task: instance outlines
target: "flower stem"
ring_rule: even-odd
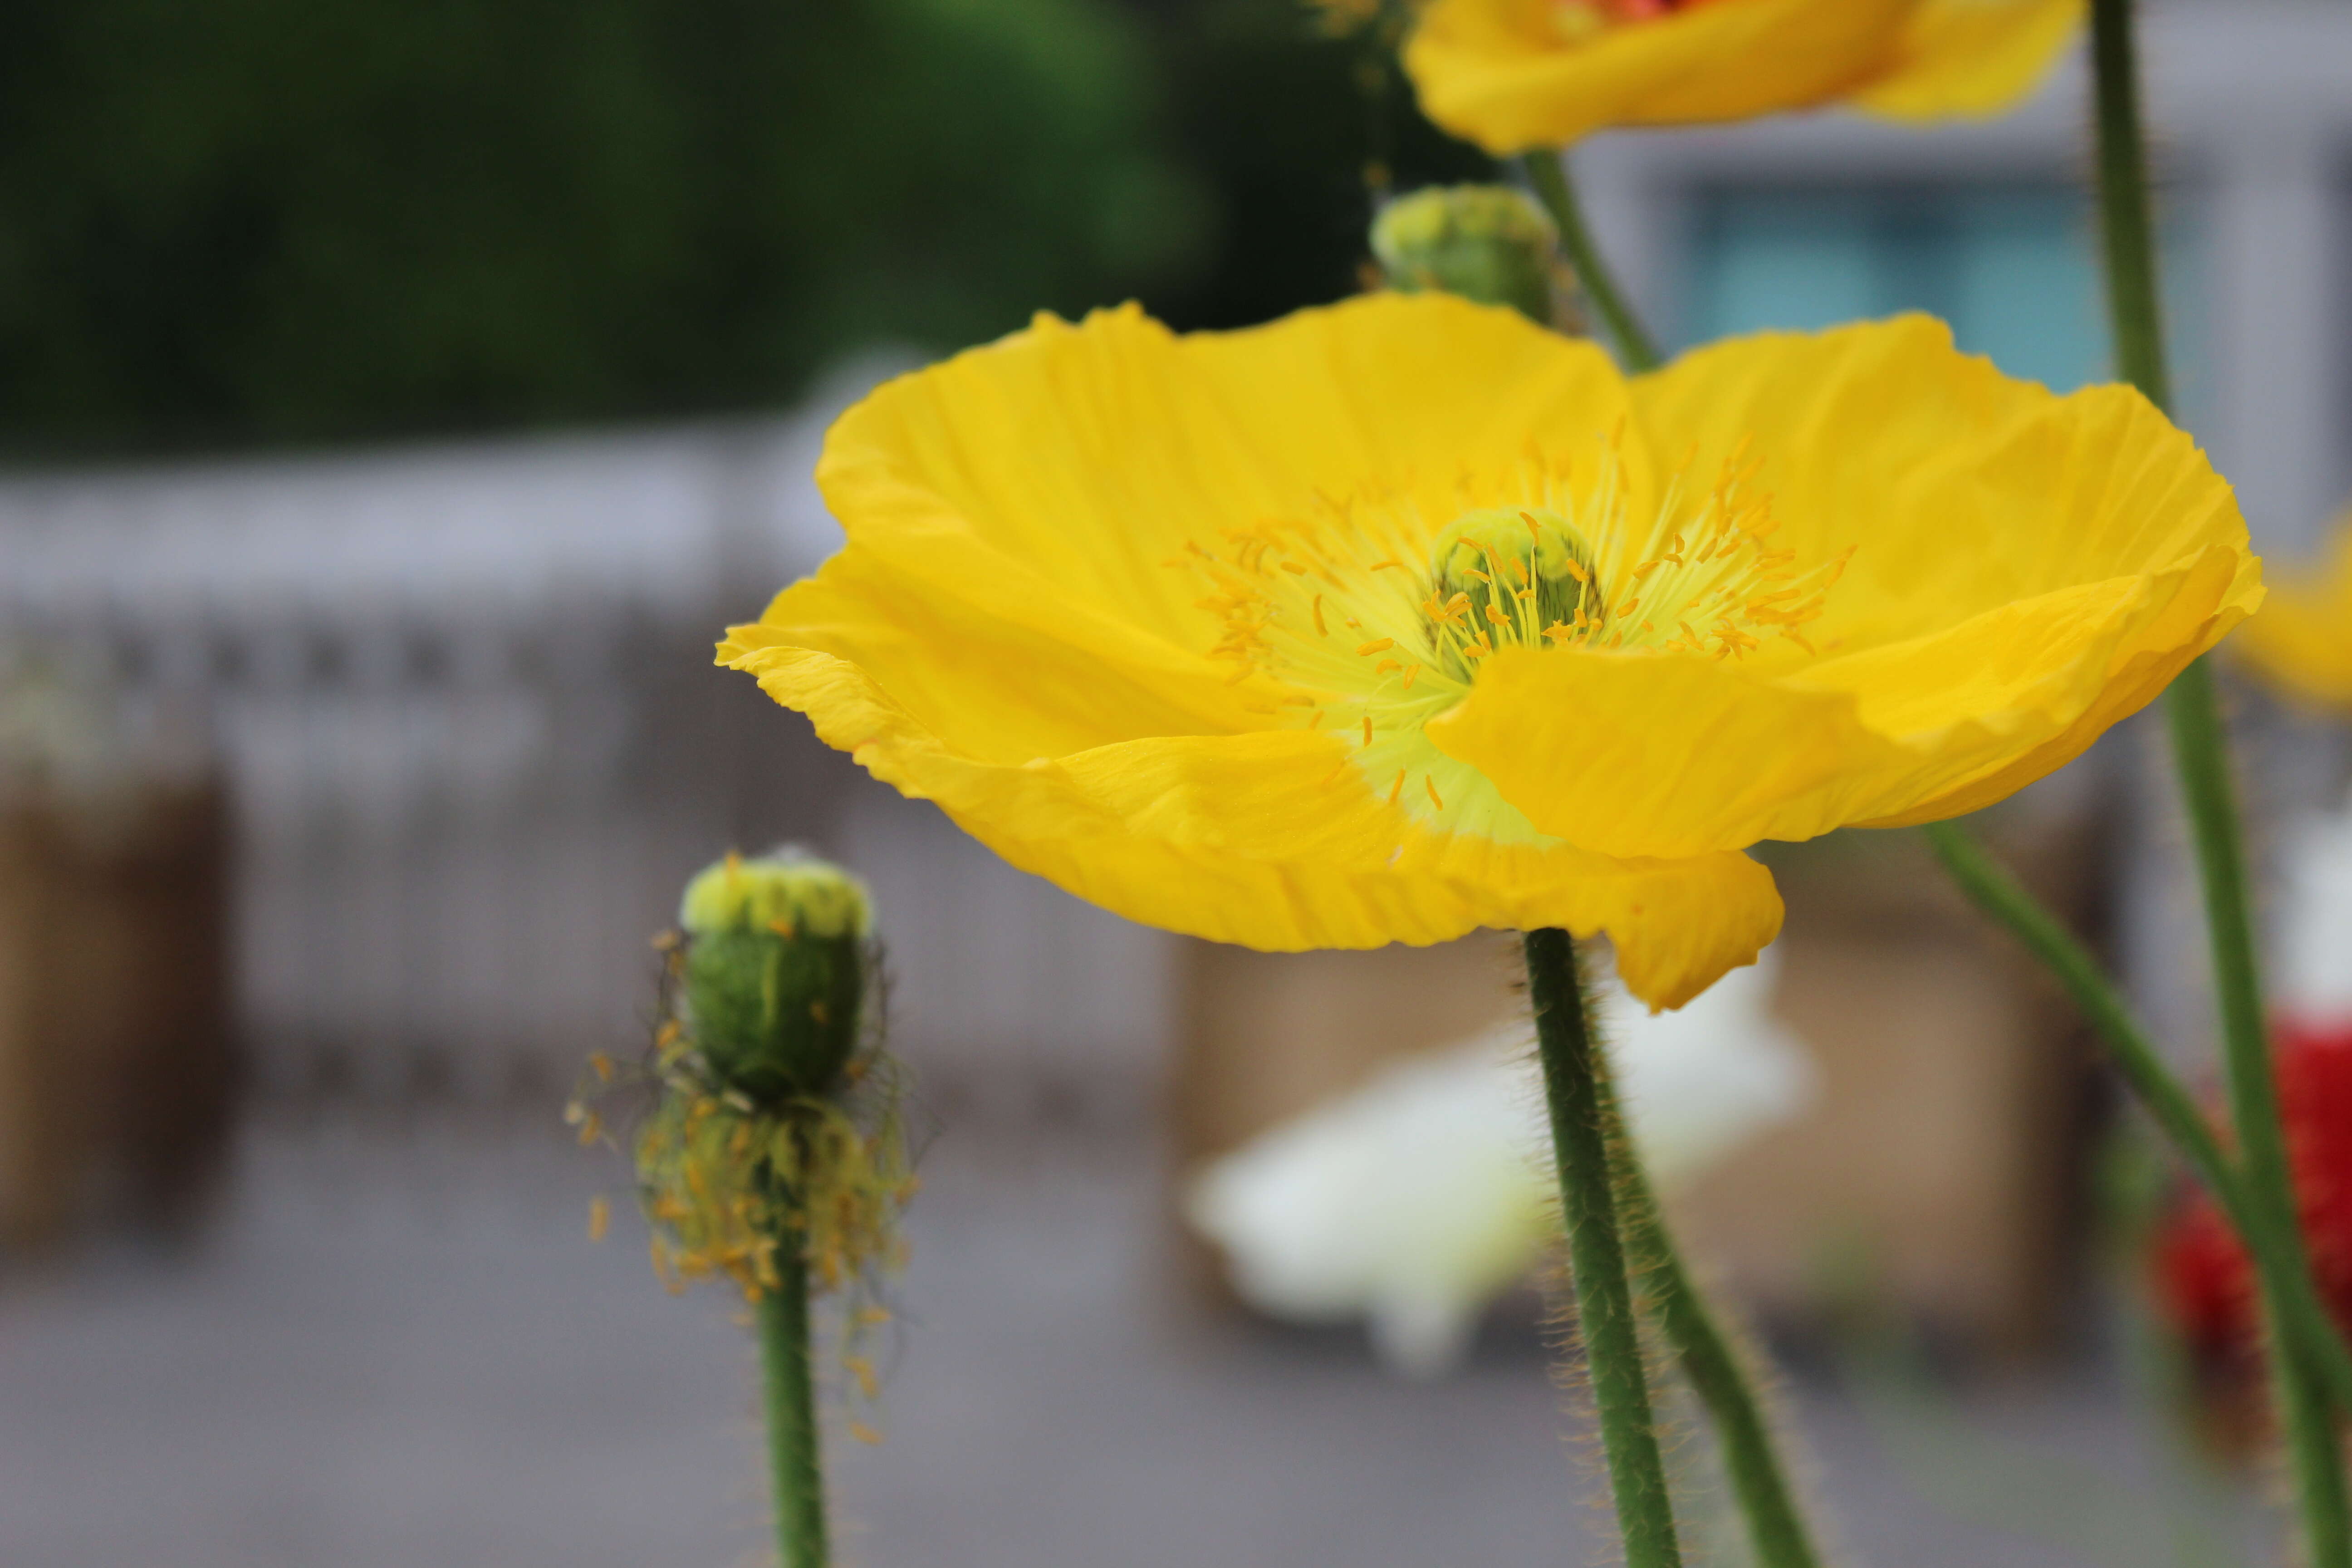
[[[2115,358],[2118,374],[2161,409],[2170,410],[2170,398],[2138,94],[2133,0],[2095,0],[2093,43],[2102,245]]]
[[[1950,874],[1979,909],[2007,929],[2061,983],[2105,1042],[2121,1076],[2225,1212],[2266,1280],[2279,1280],[2285,1326],[2336,1401],[2352,1409],[2352,1355],[2305,1268],[2280,1246],[2278,1233],[2249,1195],[2244,1179],[2227,1155],[2189,1092],[2164,1063],[2089,952],[1957,822],[1929,824],[1923,832]]]
[[[1582,1337],[1628,1568],[1679,1568],[1681,1557],[1635,1321],[1612,1184],[1600,1064],[1587,1022],[1573,941],[1564,930],[1544,929],[1525,933],[1524,947]]]
[[[1598,311],[1625,368],[1636,374],[1654,369],[1663,359],[1656,344],[1625,299],[1591,237],[1565,164],[1563,153],[1539,149],[1523,155],[1521,164],[1535,192],[1553,219],[1579,283]]]
[[[2296,1475],[2313,1568],[2344,1568],[2352,1563],[2352,1518],[2347,1518],[2342,1460],[2334,1416],[2315,1380],[2315,1363],[2296,1336],[2285,1334],[2298,1285],[2284,1277],[2288,1268],[2306,1285],[2308,1275],[2264,1021],[2223,725],[2210,670],[2200,659],[2177,678],[2166,694],[2173,742],[2204,892],[2230,1096],[2254,1236],[2268,1230],[2273,1246],[2257,1255],[2273,1344],[2273,1378]],[[2093,46],[2102,227],[2117,368],[2161,409],[2169,400],[2138,92],[2132,0],[2093,0]]]
[[[1635,1150],[1624,1134],[1612,1087],[1603,1072],[1598,1085],[1605,1137],[1612,1151],[1615,1194],[1631,1256],[1643,1281],[1645,1304],[1675,1349],[1685,1375],[1708,1410],[1720,1442],[1724,1462],[1744,1517],[1758,1568],[1818,1568],[1820,1562],[1775,1449],[1771,1431],[1736,1351],[1683,1266]]]
[[[2271,1232],[2273,1268],[2263,1272],[2265,1313],[2271,1323],[2273,1382],[2298,1483],[2313,1568],[2352,1568],[2352,1511],[2347,1511],[2342,1455],[2335,1416],[2315,1374],[2316,1363],[2296,1337],[2284,1332],[2298,1287],[2308,1288],[2309,1275],[2263,1009],[2224,730],[2209,668],[2201,659],[2183,671],[2168,692],[2168,717],[2203,887],[2221,1016],[2225,1076],[2255,1230]]]
[[[775,1255],[777,1283],[756,1302],[756,1320],[763,1363],[765,1408],[769,1434],[777,1531],[782,1568],[825,1568],[829,1554],[814,1376],[807,1272],[796,1232],[782,1237]]]

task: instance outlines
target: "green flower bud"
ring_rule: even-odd
[[[797,1096],[821,1094],[834,1084],[856,1047],[866,982],[870,900],[860,879],[823,860],[787,855],[745,860],[732,855],[695,877],[683,898],[679,920],[688,938],[684,962],[685,1004],[695,1044],[718,1079],[758,1103],[772,1104]]]
[[[1546,326],[1553,320],[1552,282],[1558,236],[1549,217],[1528,197],[1509,186],[1469,185],[1425,188],[1386,205],[1376,216],[1370,231],[1370,246],[1390,287],[1403,291],[1444,290],[1485,303],[1507,305]]]

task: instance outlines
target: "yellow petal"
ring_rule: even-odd
[[[1820,658],[1781,643],[1745,664],[1633,652],[1518,652],[1486,661],[1468,699],[1427,729],[1437,749],[1479,771],[1538,829],[1616,856],[1677,856],[1814,836],[1842,825],[1918,822],[1985,805],[2072,759],[2103,730],[2138,707],[2260,602],[2259,570],[2228,489],[2188,439],[2133,392],[2100,387],[2061,398],[1952,352],[1941,325],[1916,318],[1805,337],[1772,335],[1706,350],[1635,385],[1643,437],[1658,447],[1724,451],[1750,437],[1784,541],[1805,561],[1852,544],[1857,552],[1818,623]]]
[[[1191,542],[1216,548],[1221,531],[1299,511],[1316,493],[1345,498],[1372,481],[1451,483],[1460,468],[1510,458],[1533,433],[1603,428],[1625,408],[1623,383],[1601,350],[1541,331],[1510,311],[1438,294],[1378,294],[1295,314],[1260,329],[1178,337],[1132,306],[1094,313],[1077,326],[1042,315],[1030,329],[888,384],[845,414],[829,433],[816,477],[854,546],[874,551],[891,566],[1049,630],[1090,611],[1191,651],[1210,646],[1216,620],[1195,607],[1196,579],[1165,564]]]
[[[2058,55],[2078,36],[2086,8],[2085,0],[1924,0],[1905,30],[1893,68],[1855,95],[1855,105],[1876,114],[1906,120],[1989,114],[2007,108],[2038,86]]]
[[[2286,576],[2231,642],[2231,651],[2284,690],[2311,703],[2336,709],[2352,708],[2352,518],[2339,522],[2325,564]]]
[[[775,647],[804,647],[830,653],[865,669],[919,722],[961,752],[979,759],[1013,764],[1150,734],[1230,731],[1264,725],[1223,666],[1102,615],[1072,608],[1060,616],[1013,612],[1052,607],[1053,595],[1006,555],[974,551],[966,596],[916,573],[898,569],[881,551],[854,542],[811,578],[780,594],[760,623],[732,627],[719,652],[722,665]]]
[[[1845,825],[1888,826],[1959,814],[2002,797],[2073,758],[2103,731],[2151,699],[2189,659],[2210,646],[2243,612],[2225,605],[2239,558],[2220,545],[2176,573],[2087,584],[1996,609],[1933,637],[1777,675],[1715,660],[1583,651],[1514,652],[1490,660],[1467,700],[1428,728],[1438,749],[1476,768],[1538,828],[1618,855],[1686,856],[1774,839],[1805,839]]]
[[[959,825],[1013,864],[1112,910],[1153,926],[1273,951],[1443,942],[1484,926],[1515,930],[1548,925],[1612,938],[1626,984],[1653,1005],[1677,1006],[1731,967],[1750,961],[1779,930],[1780,904],[1767,871],[1740,854],[1722,854],[1671,862],[1616,860],[1569,847],[1511,846],[1427,831],[1345,774],[1346,748],[1330,737],[1300,731],[1139,739],[1064,757],[1008,765],[961,754],[911,718],[867,672],[830,653],[774,644],[734,649],[727,661],[754,674],[775,700],[809,714],[820,736],[908,795],[935,800]]]
[[[1890,64],[1918,0],[1713,0],[1652,20],[1614,25],[1580,37],[1560,29],[1555,0],[1433,0],[1403,54],[1424,110],[1436,124],[1499,155],[1566,144],[1603,127],[1718,121],[1822,104],[1862,87]]]
[[[2121,576],[2179,569],[2218,542],[2242,555],[2245,590],[2259,577],[2231,490],[2189,438],[2131,389],[2103,385],[2060,396],[2035,384],[2005,377],[1987,359],[1955,352],[1948,327],[1930,317],[1911,315],[1813,333],[1760,333],[1702,348],[1634,384],[1637,420],[1647,444],[1660,452],[1724,453],[1746,443],[1762,464],[1756,484],[1773,497],[1774,542],[1813,563],[1852,546],[1853,558],[1807,637],[1830,656],[1907,640],[2035,596]]]

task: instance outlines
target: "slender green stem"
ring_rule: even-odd
[[[2297,1289],[2309,1286],[2308,1269],[2264,1020],[2224,727],[2209,668],[2201,659],[2182,672],[2168,692],[2168,716],[2203,889],[2222,1026],[2224,1072],[2255,1231],[2271,1233],[2273,1268],[2262,1273],[2266,1314],[2273,1325],[2273,1381],[2303,1506],[2313,1568],[2352,1568],[2352,1509],[2347,1508],[2340,1439],[2334,1414],[2317,1381],[2318,1364],[2295,1336],[2285,1332]]]
[[[2005,928],[2061,983],[2105,1043],[2120,1075],[2223,1210],[2249,1248],[2263,1279],[2282,1280],[2285,1324],[2336,1401],[2352,1409],[2352,1354],[2300,1260],[2281,1247],[2279,1231],[2248,1196],[2245,1184],[2189,1093],[2165,1064],[2090,953],[1957,822],[1928,825],[1923,832],[1948,871],[1978,908]]]
[[[2347,1514],[2342,1458],[2335,1417],[2315,1382],[2319,1364],[2295,1336],[2281,1331],[2293,1317],[2292,1301],[2308,1277],[2264,1023],[2224,730],[2210,672],[2200,659],[2176,679],[2167,695],[2173,741],[2204,892],[2232,1116],[2241,1148],[2252,1244],[2259,1233],[2272,1232],[2272,1247],[2256,1254],[2273,1345],[2273,1379],[2296,1476],[2313,1568],[2352,1566],[2352,1514]],[[2117,366],[2122,374],[2161,408],[2170,403],[2140,114],[2132,0],[2093,0],[2093,47],[2102,226]]]
[[[1558,227],[1561,243],[1584,292],[1598,311],[1625,368],[1637,374],[1655,368],[1663,359],[1656,344],[1625,299],[1591,236],[1559,152],[1539,150],[1525,154],[1521,162],[1530,184]]]
[[[1588,1028],[1573,942],[1565,931],[1546,929],[1525,933],[1524,946],[1581,1332],[1628,1568],[1679,1568],[1681,1557],[1633,1310],[1612,1184],[1596,1046]]]
[[[1615,1194],[1630,1256],[1643,1283],[1644,1302],[1674,1348],[1685,1377],[1709,1412],[1718,1436],[1727,1471],[1741,1509],[1759,1568],[1819,1568],[1820,1561],[1780,1460],[1763,1408],[1730,1339],[1715,1320],[1679,1257],[1635,1150],[1624,1134],[1614,1093],[1605,1070],[1597,1073],[1604,1136],[1612,1152]]]
[[[765,1410],[769,1435],[777,1531],[782,1568],[826,1568],[829,1553],[814,1372],[807,1273],[799,1247],[798,1234],[783,1237],[776,1257],[777,1287],[763,1293],[755,1308],[764,1374]]]
[[[2170,391],[2161,321],[2158,268],[2139,107],[2132,0],[2095,0],[2093,41],[2101,231],[2114,352],[2118,374],[2162,409],[2170,409]]]

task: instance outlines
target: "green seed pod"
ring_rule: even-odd
[[[857,1047],[867,972],[870,900],[860,879],[822,860],[786,855],[746,860],[731,856],[699,873],[686,889],[679,919],[688,939],[684,966],[685,1003],[694,1042],[718,1079],[763,1106],[831,1089]]]
[[[1466,513],[1440,531],[1432,550],[1430,574],[1438,603],[1458,602],[1473,632],[1489,627],[1497,616],[1517,631],[1517,639],[1533,644],[1548,626],[1601,627],[1607,621],[1590,547],[1580,533],[1555,512],[1545,509],[1480,509]],[[1432,647],[1442,663],[1456,679],[1469,680],[1474,673],[1455,645],[1432,633]]]
[[[1558,236],[1550,218],[1528,196],[1507,186],[1466,184],[1448,187],[1428,187],[1387,204],[1373,219],[1370,244],[1390,287],[1403,291],[1446,290],[1483,303],[1507,305],[1546,326],[1553,320],[1552,283]]]

